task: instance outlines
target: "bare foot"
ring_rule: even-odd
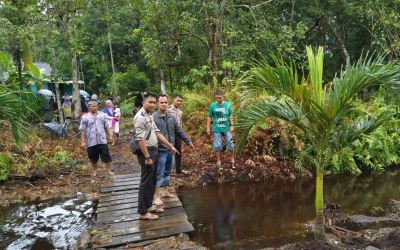
[[[154,220],[159,218],[159,216],[148,212],[149,213],[143,214],[145,215],[140,215],[139,219],[142,220]]]
[[[163,204],[163,203],[161,199],[159,198],[161,197],[156,197],[154,200],[154,204],[158,206],[164,205]]]
[[[163,197],[170,198],[176,198],[176,196],[168,192],[165,192],[163,196]]]

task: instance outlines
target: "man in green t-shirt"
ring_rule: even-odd
[[[236,169],[235,165],[234,146],[232,140],[232,134],[234,130],[233,123],[233,111],[228,101],[224,101],[224,96],[222,91],[218,90],[215,95],[215,99],[216,101],[211,104],[208,111],[207,124],[207,134],[211,136],[211,121],[213,124],[212,128],[213,136],[213,149],[216,153],[217,163],[217,167],[222,170],[221,161],[222,141],[222,137],[225,137],[227,150],[231,152],[231,169]]]

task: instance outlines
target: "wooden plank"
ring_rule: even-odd
[[[138,197],[138,192],[131,192],[133,193],[129,193],[118,195],[100,196],[100,198],[99,202],[98,207],[102,204],[125,199],[136,198]]]
[[[137,189],[127,190],[116,191],[103,193],[100,194],[100,197],[109,197],[117,195],[121,195],[128,194],[137,193],[138,191],[138,187]],[[169,187],[169,192],[172,193],[176,195],[176,193],[173,187]]]
[[[145,231],[150,231],[159,229],[172,227],[179,224],[183,224],[187,222],[187,216],[183,213],[179,213],[181,214],[176,214],[168,216],[160,217],[159,219],[150,221],[141,220],[121,222],[114,223],[109,225],[109,232],[111,232],[112,236],[119,236],[137,233]]]
[[[115,223],[116,222],[130,221],[139,220],[139,213],[138,215],[136,211],[130,211],[133,212],[125,215],[112,217],[107,217],[97,218],[96,224],[98,225]],[[159,217],[163,217],[176,214],[185,214],[185,210],[181,207],[174,207],[176,208],[171,208],[167,209],[162,213],[158,213]]]
[[[128,209],[122,210],[111,211],[102,213],[98,213],[97,216],[98,220],[100,218],[109,217],[126,215],[130,213],[136,213],[137,211],[137,205]],[[164,209],[172,208],[182,206],[181,202],[179,201],[174,201],[176,202],[172,202],[164,204]]]
[[[100,197],[111,197],[121,195],[131,194],[138,193],[138,189],[134,189],[130,190],[118,191],[114,192],[100,193]]]
[[[138,185],[140,184],[140,180],[133,180],[131,181],[115,182],[111,184],[105,184],[100,187],[102,188],[117,187],[121,186]]]
[[[107,202],[117,201],[120,200],[133,198],[138,197],[138,190],[132,190],[128,191],[124,192],[126,193],[114,195],[110,193],[106,193],[108,194],[103,196],[101,194],[99,202],[98,207],[101,207],[103,203],[107,204]],[[173,189],[170,189],[170,193],[175,195],[176,197],[177,195]]]
[[[135,206],[136,207],[137,207],[138,201],[137,199],[131,202],[128,202],[124,204],[113,205],[109,206],[98,207],[97,212],[98,213],[108,212],[111,211],[125,209],[129,209]],[[171,202],[181,201],[177,198],[166,198],[164,199],[163,200],[165,206],[167,204]]]
[[[132,242],[136,242],[166,237],[179,234],[181,233],[185,233],[190,232],[194,230],[192,225],[189,223],[183,223],[185,224],[180,224],[173,227],[160,229],[151,231],[147,231],[129,235],[119,236],[112,237],[112,241],[109,243],[104,244],[100,246],[95,246],[95,248],[102,247],[108,247],[119,246]]]
[[[124,191],[133,189],[137,189],[139,188],[139,184],[135,184],[135,185],[124,186],[116,187],[107,187],[101,188],[101,192],[103,193],[112,192]]]
[[[117,175],[113,176],[113,180],[116,181],[123,179],[140,179],[141,175],[141,173],[137,173],[137,174],[119,175]]]
[[[108,201],[104,201],[100,202],[99,203],[97,207],[98,208],[106,207],[111,206],[119,205],[128,203],[137,202],[138,198],[138,195],[137,195],[130,197],[126,197],[122,199]]]

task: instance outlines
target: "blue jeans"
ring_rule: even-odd
[[[158,155],[156,163],[157,167],[156,182],[156,186],[157,188],[161,187],[165,187],[169,185],[170,177],[171,179],[173,154],[171,152],[167,151],[160,151],[162,152],[158,152]]]
[[[227,150],[231,151],[235,148],[234,147],[232,140],[232,135],[230,131],[226,131],[228,132],[220,133],[213,133],[213,150],[216,151],[222,151],[222,136],[224,136],[226,141],[226,146]]]

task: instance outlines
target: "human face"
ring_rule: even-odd
[[[152,97],[148,97],[147,99],[143,101],[143,107],[147,113],[149,113],[153,111],[156,105],[156,98]]]
[[[90,112],[94,114],[95,113],[97,112],[98,108],[97,104],[90,104],[89,107],[88,106]]]
[[[163,96],[164,97],[160,97],[158,101],[158,107],[161,112],[166,112],[168,108],[168,98]]]
[[[183,99],[179,97],[176,97],[173,101],[173,105],[177,108],[179,108],[183,102]]]
[[[215,95],[215,99],[218,104],[222,104],[224,100],[224,96],[220,95]]]

